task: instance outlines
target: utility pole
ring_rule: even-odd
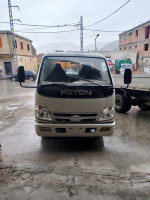
[[[80,20],[80,51],[83,52],[83,17],[81,15]]]
[[[99,34],[97,34],[95,40],[95,54],[97,50],[96,45],[96,40],[98,36],[99,38]]]
[[[19,10],[19,7],[17,6],[12,6],[11,4],[11,0],[8,0],[8,6],[9,14],[10,24],[11,36],[12,44],[12,48],[10,47],[12,49],[13,61],[13,72],[14,74],[17,70],[18,66],[17,54],[16,49],[16,43],[15,39],[14,26],[13,21],[20,21],[19,19],[13,20],[12,11],[12,7],[17,7]]]

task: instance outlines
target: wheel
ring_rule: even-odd
[[[34,80],[33,77],[30,77],[30,81],[32,82]]]
[[[145,105],[147,104],[141,103],[137,105],[139,106],[138,107],[142,110],[145,111],[149,111],[150,110],[150,106]]]
[[[16,78],[14,77],[11,79],[14,83],[16,80]]]
[[[128,99],[125,95],[121,94],[123,95],[117,94],[116,93],[115,100],[115,110],[120,113],[124,113],[128,112],[131,108],[131,105]]]
[[[131,108],[131,104],[128,98],[126,97],[128,96],[123,95],[124,99],[125,97],[126,103],[125,108],[125,112],[128,112]]]

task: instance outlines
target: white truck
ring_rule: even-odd
[[[134,74],[132,78],[132,84],[127,88],[125,88],[125,86],[123,83],[122,78],[123,80],[123,75],[119,75],[121,74],[117,75],[113,75],[113,78],[115,83],[116,89],[115,88],[116,93],[115,104],[115,109],[117,112],[124,113],[128,112],[131,108],[133,106],[138,106],[141,110],[145,111],[149,111],[150,109],[150,85],[149,87],[150,79],[150,75],[146,74]]]
[[[115,92],[111,75],[106,60],[103,56],[98,54],[74,53],[52,53],[44,56],[42,60],[37,79],[37,84],[35,94],[35,129],[38,136],[45,137],[92,137],[109,136],[113,134],[115,125],[114,116]],[[22,87],[27,87],[21,84],[24,80],[24,67],[20,66],[18,69],[18,81]]]

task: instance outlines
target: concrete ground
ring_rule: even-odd
[[[34,125],[34,89],[26,89],[20,88],[18,83],[7,80],[0,80],[0,139],[2,146],[2,150],[0,154],[0,200],[6,199],[13,200],[33,200],[66,199],[81,200],[85,199],[104,200],[145,200],[150,199],[150,111],[146,112],[141,111],[138,107],[134,107],[126,114],[122,114],[116,113],[116,129],[113,136],[104,138],[104,147],[101,140],[95,140],[75,138],[71,138],[56,139],[52,138],[48,139],[42,139],[35,134]],[[33,84],[28,82],[25,84]]]

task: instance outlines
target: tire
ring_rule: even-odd
[[[14,83],[16,80],[16,78],[14,77],[11,79]]]
[[[29,77],[31,78],[29,79],[31,82],[34,81],[33,77]]]
[[[140,103],[139,105],[138,103],[138,107],[143,111],[149,111],[150,110],[150,106],[145,105],[144,103]]]
[[[128,99],[125,95],[121,94],[123,95],[117,94],[116,93],[115,100],[115,110],[120,113],[124,113],[128,112],[131,108],[131,105]]]
[[[123,95],[123,97],[124,97],[126,101],[126,105],[125,112],[128,112],[131,108],[131,104],[128,98],[126,97],[128,96]]]

